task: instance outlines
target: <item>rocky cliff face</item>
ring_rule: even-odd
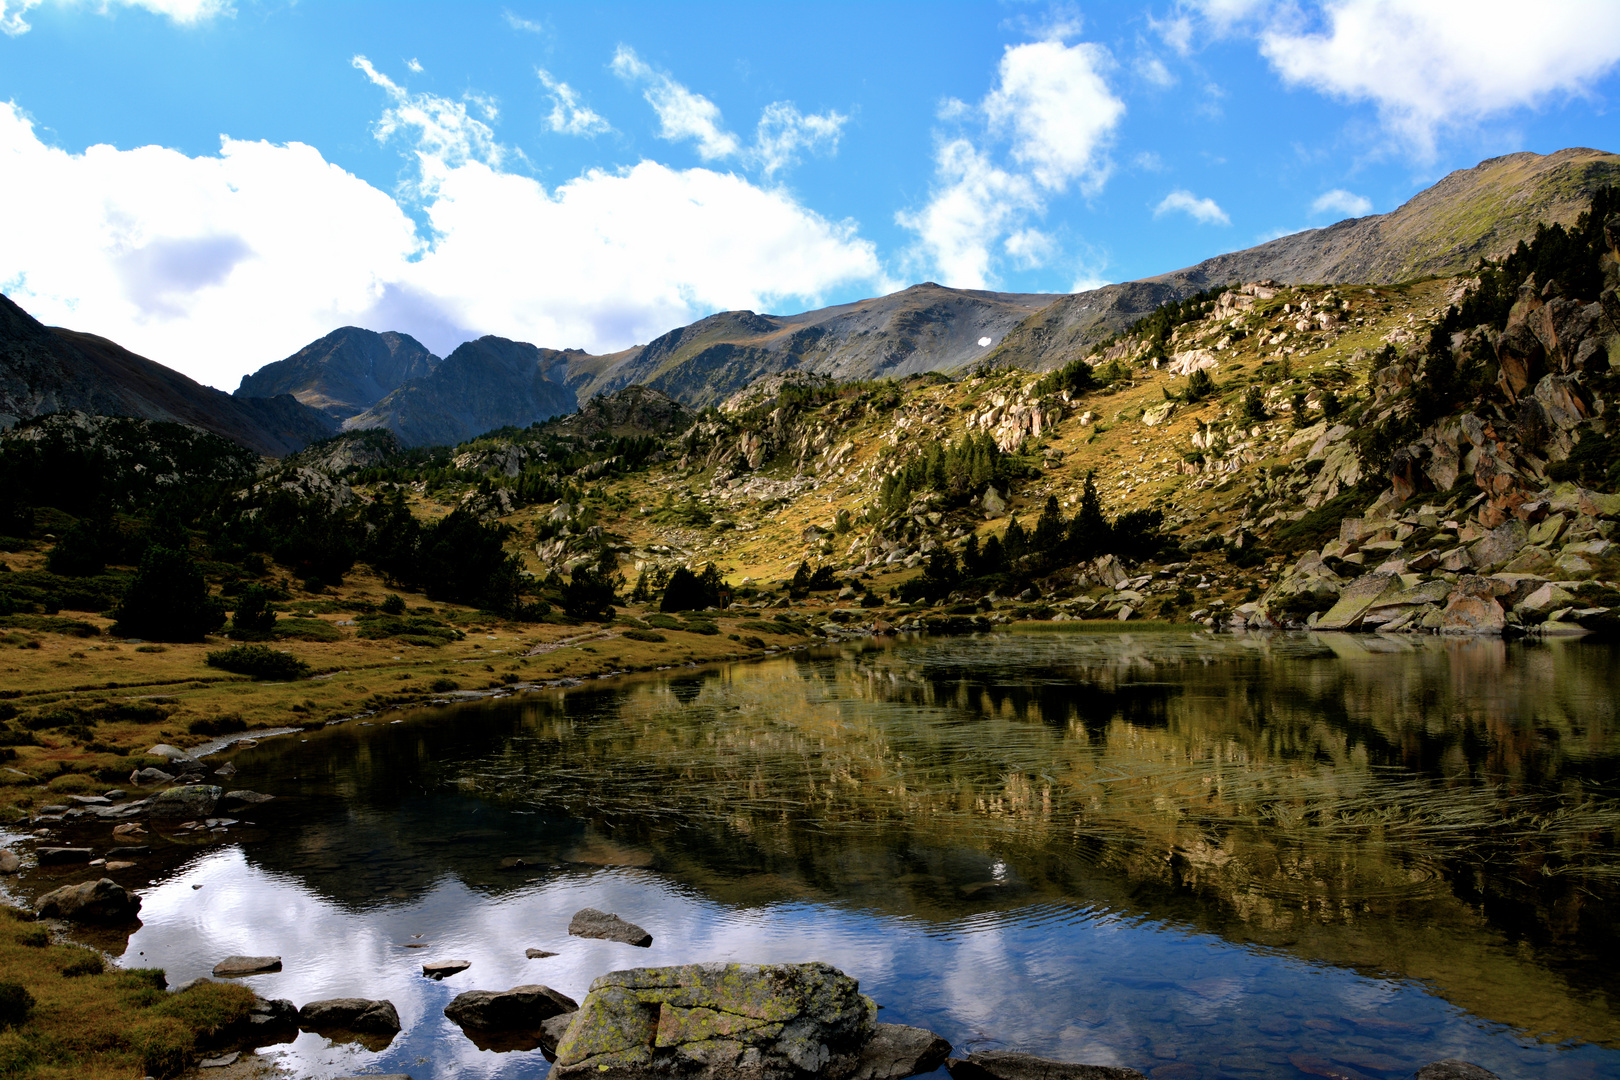
[[[264,398],[287,394],[341,422],[370,408],[406,381],[428,375],[441,361],[412,337],[396,332],[378,333],[352,326],[339,329],[304,347],[285,360],[274,362],[243,378],[235,396],[242,398]]]
[[[405,446],[454,445],[502,426],[525,426],[575,411],[578,402],[573,390],[556,379],[579,353],[545,349],[491,335],[459,346],[427,375],[407,381],[371,408],[344,421],[344,430],[385,427],[393,431]]]
[[[44,326],[4,296],[0,298],[0,426],[10,427],[19,421],[49,413],[68,411],[178,422],[209,431],[266,456],[280,456],[335,433],[337,427],[322,414],[285,395],[253,399],[236,399],[97,336]]]

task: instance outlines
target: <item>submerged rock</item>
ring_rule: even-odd
[[[116,923],[134,920],[141,906],[141,899],[123,888],[108,877],[59,888],[40,897],[36,904],[36,913],[42,917],[52,917],[84,922],[103,922]]]
[[[587,908],[575,913],[567,931],[572,936],[615,941],[640,947],[649,947],[653,941],[652,936],[642,928],[621,918],[617,915],[603,912],[596,909]]]
[[[1447,1059],[1424,1066],[1415,1075],[1414,1080],[1500,1080],[1497,1075],[1479,1066],[1457,1059]]]
[[[619,971],[598,978],[557,1044],[556,1077],[681,1077],[685,1080],[807,1080],[810,1076],[841,1080],[892,1080],[934,1066],[944,1056],[932,1035],[915,1029],[873,1024],[877,1005],[860,993],[856,980],[823,963],[760,966],[716,963]]]
[[[947,1060],[946,1065],[953,1080],[1146,1080],[1143,1074],[1130,1068],[1062,1062],[1011,1051],[987,1051],[971,1054],[967,1058]]]
[[[172,820],[185,821],[206,818],[213,814],[223,795],[223,789],[217,786],[199,784],[191,786],[167,789],[154,796],[150,803],[149,816],[156,820]]]

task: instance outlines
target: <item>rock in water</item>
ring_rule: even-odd
[[[337,998],[308,1002],[298,1010],[298,1023],[303,1029],[317,1032],[344,1031],[367,1034],[392,1036],[400,1030],[400,1022],[394,1005],[390,1001],[353,998]]]
[[[465,960],[450,960],[424,964],[421,969],[426,977],[436,980],[440,980],[468,969],[471,965],[471,961]]]
[[[215,965],[212,972],[215,977],[240,977],[257,974],[276,972],[282,971],[281,958],[276,956],[248,956],[234,955],[226,958]]]
[[[88,863],[91,859],[94,852],[89,848],[43,847],[36,850],[36,858],[40,866],[55,865],[79,864]]]
[[[531,1050],[537,1047],[554,1050],[561,1033],[548,1033],[547,1024],[560,1019],[564,1026],[579,1007],[574,1000],[546,986],[535,984],[515,987],[505,992],[473,991],[459,994],[443,1011],[480,1049],[498,1051]]]
[[[155,820],[176,820],[183,821],[207,818],[213,814],[223,795],[223,789],[216,785],[198,785],[168,789],[159,793],[152,798],[149,809],[149,816]]]
[[[614,941],[641,947],[649,947],[652,942],[652,936],[640,927],[617,916],[594,909],[587,908],[579,911],[573,916],[568,929],[569,935],[587,938]]]
[[[952,1048],[950,1043],[933,1032],[905,1025],[875,1024],[872,1036],[861,1052],[860,1062],[845,1080],[896,1080],[933,1071],[946,1061]]]
[[[963,1059],[950,1059],[945,1063],[953,1080],[1146,1080],[1142,1073],[1129,1068],[1061,1062],[1010,1051],[987,1051],[971,1054]]]
[[[813,1076],[839,1080],[854,1075],[874,1028],[875,1003],[859,993],[857,981],[823,963],[759,966],[717,963],[616,971],[597,979],[557,1047],[556,1077],[620,1079],[681,1076],[684,1080],[803,1080]]]
[[[556,953],[536,948],[529,948],[524,951],[527,959],[538,959],[554,957]],[[1,866],[0,872],[7,872]]]
[[[118,885],[109,877],[59,888],[40,897],[36,904],[36,913],[42,917],[52,917],[84,922],[98,922],[119,923],[134,920],[141,905],[141,899]]]
[[[0,849],[0,874],[14,874],[19,872],[21,865],[20,857],[13,851],[9,849]]]
[[[1497,1075],[1479,1066],[1456,1059],[1449,1059],[1427,1065],[1416,1073],[1414,1080],[1499,1080]]]

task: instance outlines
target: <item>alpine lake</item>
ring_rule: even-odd
[[[382,1051],[306,1035],[263,1051],[299,1077],[406,1072],[417,1079],[544,1077],[542,1052],[479,1049],[441,1011],[458,992],[540,982],[581,1000],[594,977],[614,969],[718,960],[759,963],[823,960],[858,978],[887,1021],[931,1028],[965,1052],[1009,1048],[1070,1061],[1133,1066],[1156,1080],[1208,1078],[1399,1080],[1430,1061],[1462,1057],[1509,1079],[1620,1078],[1620,645],[1587,641],[1526,642],[1340,635],[1010,631],[966,637],[882,639],[782,654],[764,661],[612,679],[281,735],[211,756],[238,769],[225,784],[277,797],[224,832],[144,836],[142,925],[101,944],[129,966],[162,966],[175,986],[233,954],[282,956],[284,970],[243,980],[268,998],[387,997],[405,1027]],[[619,914],[654,935],[649,949],[567,936],[571,914],[588,906]],[[455,958],[471,966],[440,982],[423,977],[422,964]]]

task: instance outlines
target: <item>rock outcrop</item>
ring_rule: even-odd
[[[43,895],[36,903],[35,910],[40,917],[65,919],[71,921],[97,923],[127,923],[135,919],[141,906],[141,899],[109,878],[96,880],[59,888]]]

